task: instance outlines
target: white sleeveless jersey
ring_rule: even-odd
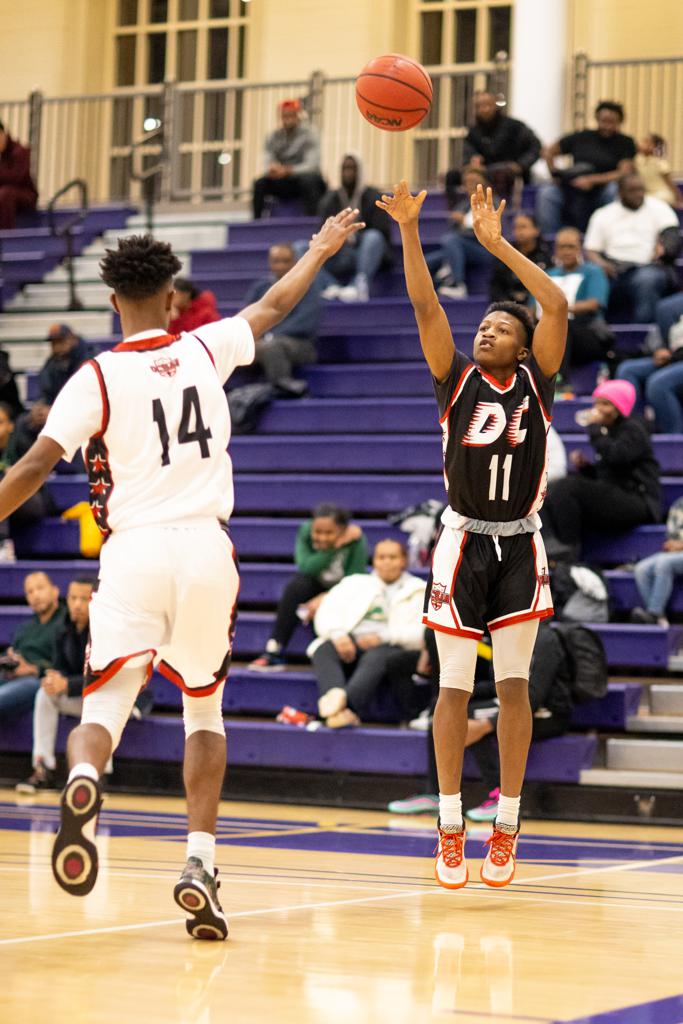
[[[42,434],[53,439],[63,448],[68,462],[81,447],[89,481],[91,510],[104,536],[132,527],[166,524],[206,517],[228,520],[234,503],[231,459],[226,451],[230,436],[230,416],[223,385],[235,368],[253,361],[255,343],[247,320],[235,316],[175,337],[160,331],[146,331],[132,337],[83,365],[64,387],[52,407]]]

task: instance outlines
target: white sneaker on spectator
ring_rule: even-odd
[[[347,704],[347,698],[346,691],[340,687],[334,687],[328,691],[319,698],[318,707],[319,714],[322,719],[327,719],[337,714],[346,708]]]
[[[340,289],[338,297],[342,302],[348,303],[360,301],[359,291],[356,285],[352,283]]]
[[[367,277],[365,274],[358,274],[353,281],[353,286],[355,287],[357,294],[357,301],[362,302],[369,302],[369,285]]]
[[[334,300],[339,298],[341,290],[341,286],[337,284],[329,284],[322,292],[322,298],[326,300]]]
[[[0,563],[14,563],[16,559],[14,544],[12,540],[8,538],[0,543]]]
[[[446,298],[457,299],[463,299],[468,297],[468,291],[465,283],[457,283],[459,284],[441,285],[438,290],[439,295]]]
[[[435,281],[439,284],[445,284],[448,280],[452,278],[452,272],[450,267],[447,263],[443,263],[437,271],[435,275]]]
[[[426,708],[414,719],[408,723],[408,728],[418,731],[428,731],[432,720],[432,708]]]

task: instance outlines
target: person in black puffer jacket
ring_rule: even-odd
[[[652,449],[650,438],[644,424],[630,416],[635,402],[635,387],[623,379],[601,383],[593,393],[594,405],[584,421],[594,453],[592,461],[579,451],[570,453],[570,460],[578,472],[556,482],[550,487],[542,513],[546,539],[546,549],[550,558],[567,555],[575,560],[579,559],[581,541],[587,531],[610,531],[627,530],[639,525],[661,521],[662,496],[659,478],[660,468]]]

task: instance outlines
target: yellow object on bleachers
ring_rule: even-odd
[[[88,558],[97,558],[102,546],[103,538],[93,516],[89,503],[85,501],[81,501],[63,512],[61,518],[65,520],[77,520],[80,528],[80,551],[82,556]]]

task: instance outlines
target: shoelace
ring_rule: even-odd
[[[452,833],[439,830],[439,840],[444,862],[448,868],[456,868],[461,865],[463,857],[465,832],[460,832]],[[434,852],[436,853],[439,848],[439,842]]]
[[[497,866],[502,867],[508,864],[509,859],[512,854],[516,835],[496,830],[494,830],[492,835],[486,842],[490,847],[490,860]]]

